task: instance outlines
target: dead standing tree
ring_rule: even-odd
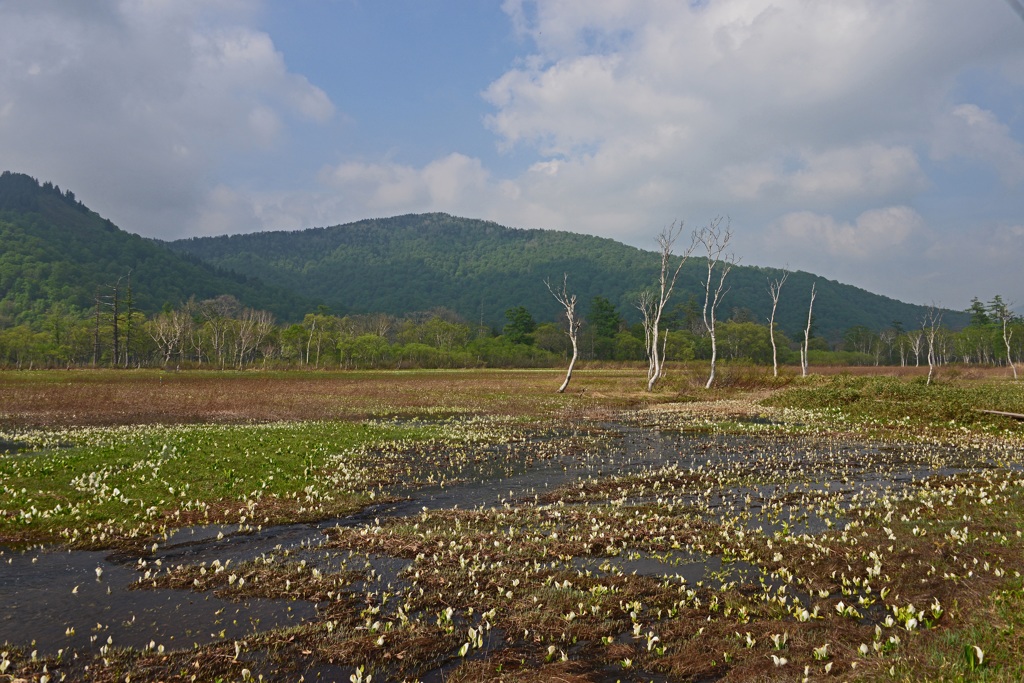
[[[991,303],[994,319],[1001,324],[1002,338],[1006,349],[1007,357],[1007,362],[1011,368],[1014,380],[1018,380],[1018,374],[1012,357],[1011,342],[1013,330],[1009,325],[1016,319],[1011,310],[1012,303],[1008,304],[1004,302],[998,294]]]
[[[567,334],[570,340],[573,352],[566,376],[557,393],[564,393],[571,379],[574,367],[578,357],[577,334],[582,322],[576,315],[575,309],[577,301],[576,294],[569,294],[567,290],[567,274],[563,274],[563,285],[560,291],[553,289],[549,281],[545,280],[545,284],[548,290],[565,309],[568,325]]]
[[[773,354],[773,376],[778,377],[777,347],[774,334],[775,326],[774,322],[781,289],[788,278],[789,273],[787,269],[781,277],[769,282],[769,293],[773,302],[772,310],[769,319],[770,336]]]
[[[816,283],[812,283],[809,307],[808,312],[807,324],[804,331],[804,341],[801,350],[801,360],[802,376],[806,377],[808,374],[809,343],[813,317],[813,306],[816,294]]]
[[[661,264],[658,292],[646,291],[640,295],[637,305],[643,316],[646,346],[649,363],[647,382],[647,391],[653,391],[656,382],[662,377],[665,351],[665,345],[659,345],[659,327],[661,318],[682,267],[694,249],[696,243],[691,240],[691,244],[680,258],[674,270],[671,270],[675,242],[683,230],[683,222],[675,222],[664,230],[656,237],[661,257]]]
[[[926,385],[930,385],[934,375],[935,367],[937,363],[936,346],[936,337],[942,320],[943,312],[932,304],[927,311],[922,322],[922,328],[928,344],[928,356],[929,370],[926,382]]]
[[[704,246],[706,254],[707,276],[704,282],[705,294],[703,310],[703,321],[711,342],[711,362],[710,373],[705,388],[710,389],[714,381],[717,361],[716,310],[728,291],[724,285],[727,276],[737,261],[734,254],[726,251],[733,235],[727,221],[723,228],[723,219],[719,217],[714,219],[705,227],[694,233],[694,242]],[[712,286],[714,271],[719,267],[718,285]]]

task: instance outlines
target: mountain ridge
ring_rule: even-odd
[[[168,249],[163,243],[126,232],[87,208],[69,191],[63,193],[57,185],[41,183],[29,176],[6,171],[0,174],[0,289],[0,324],[14,324],[37,315],[56,302],[71,309],[84,310],[92,308],[98,295],[107,296],[120,280],[122,284],[121,296],[125,295],[130,273],[135,309],[153,314],[166,305],[176,305],[190,297],[209,298],[228,293],[252,306],[267,309],[282,317],[291,309],[308,305],[301,297],[269,287],[258,279],[223,270]]]
[[[570,290],[578,294],[584,313],[594,295],[610,299],[628,320],[639,318],[633,303],[641,290],[656,283],[660,255],[605,238],[563,231],[515,228],[484,220],[461,218],[440,212],[367,219],[328,227],[191,238],[167,242],[171,248],[237,273],[256,274],[303,289],[341,313],[387,312],[397,315],[439,306],[451,308],[467,319],[500,326],[505,309],[523,304],[540,318],[554,319],[560,311],[543,282],[568,276]],[[833,336],[857,324],[881,331],[897,320],[907,329],[918,326],[927,309],[801,271],[792,272],[782,293],[777,318],[780,328],[792,335],[805,326],[811,282],[816,283],[815,319],[819,332]],[[737,265],[727,282],[731,290],[722,308],[724,318],[734,309],[744,309],[757,322],[766,322],[771,303],[766,284],[784,273],[781,269]],[[701,302],[701,277],[706,274],[706,260],[691,256],[681,271],[679,285],[670,305],[685,305],[691,295]],[[380,288],[360,284],[366,283],[390,283]],[[949,312],[955,325],[957,312]]]
[[[281,321],[294,321],[323,306],[335,313],[387,313],[398,315],[445,307],[473,322],[500,329],[507,309],[523,305],[539,320],[559,320],[562,311],[543,283],[568,277],[569,291],[578,294],[580,312],[586,316],[594,296],[609,299],[628,322],[637,322],[636,295],[656,283],[660,255],[605,238],[563,231],[506,227],[492,221],[462,218],[443,213],[409,214],[297,231],[276,231],[163,241],[126,232],[87,208],[72,193],[22,174],[4,171],[0,181],[0,328],[39,318],[55,303],[84,312],[92,308],[100,290],[104,293],[131,273],[135,309],[151,314],[186,301],[231,294],[247,306],[272,311]],[[778,305],[777,323],[793,337],[805,326],[811,284],[816,282],[815,329],[828,339],[838,339],[846,328],[860,325],[879,331],[898,321],[908,330],[918,327],[927,309],[801,271],[791,272]],[[782,276],[782,269],[740,265],[729,276],[730,291],[720,311],[721,319],[736,316],[764,324],[771,309],[767,281]],[[704,259],[691,258],[684,267],[672,302],[677,326],[699,314]],[[945,321],[955,328],[966,323],[967,314],[947,310]]]

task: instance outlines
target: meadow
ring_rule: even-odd
[[[49,371],[0,373],[0,593],[9,604],[0,625],[0,681],[494,680],[527,681],[1024,680],[1023,423],[980,410],[1024,413],[1024,390],[1001,373],[946,368],[930,387],[915,370],[772,377],[759,368],[725,365],[718,390],[704,392],[700,366],[675,366],[655,393],[643,392],[643,367],[584,367],[565,394],[556,394],[560,371],[257,372]],[[34,574],[48,583],[25,605]],[[190,616],[166,616],[188,602]]]

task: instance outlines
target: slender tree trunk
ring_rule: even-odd
[[[721,231],[722,218],[716,218],[710,222],[708,226],[695,233],[694,242],[704,245],[706,252],[707,278],[704,283],[705,295],[702,314],[705,327],[710,336],[712,351],[710,373],[704,389],[710,389],[715,379],[717,362],[716,310],[727,291],[724,286],[727,275],[736,261],[733,254],[724,254],[731,239],[732,233],[728,225]],[[720,262],[722,264],[718,285],[712,290],[711,286],[713,271]]]
[[[575,309],[578,297],[574,294],[569,294],[567,290],[567,274],[563,274],[563,286],[560,291],[552,288],[549,281],[544,282],[550,292],[562,306],[565,310],[568,326],[567,332],[573,349],[572,357],[564,380],[556,393],[564,393],[570,382],[576,361],[578,357],[578,331],[581,325],[582,321],[576,317]]]
[[[937,363],[936,345],[935,343],[939,325],[941,324],[942,314],[933,304],[926,314],[923,325],[928,345],[928,351],[927,356],[929,365],[929,369],[926,384],[930,385],[934,376],[935,367]]]
[[[638,306],[643,314],[649,364],[648,372],[647,391],[653,391],[655,384],[663,375],[663,348],[659,343],[659,332],[660,320],[672,292],[681,269],[694,247],[695,242],[691,239],[691,245],[681,257],[674,271],[669,271],[675,241],[683,229],[683,223],[679,222],[663,230],[656,239],[660,249],[661,259],[661,268],[659,278],[659,293],[646,292],[641,295]]]
[[[777,343],[774,335],[775,325],[774,321],[781,290],[782,287],[788,277],[788,271],[784,271],[782,277],[773,281],[769,282],[769,292],[773,302],[772,310],[769,320],[770,337],[772,346],[773,366],[773,376],[778,378]]]
[[[1002,315],[1002,326],[1003,340],[1006,348],[1007,356],[1007,362],[1011,368],[1015,382],[1018,378],[1017,370],[1012,358],[1011,341],[1013,330],[1008,327],[1010,321],[1010,317],[1007,310],[1006,315]]]
[[[816,283],[812,283],[812,287],[808,312],[807,325],[804,332],[804,343],[801,352],[801,356],[802,376],[806,377],[808,375],[809,353],[809,344],[810,332],[812,324],[812,319],[813,305],[816,294]]]
[[[129,369],[130,365],[132,321],[133,307],[133,300],[131,282],[131,270],[129,270],[127,282],[126,303],[127,311],[127,315],[125,323],[124,362],[124,367]]]
[[[659,375],[659,380],[663,378],[665,374],[666,360],[667,345],[668,335],[668,329],[664,333],[662,340],[661,363]]]
[[[711,345],[712,349],[710,367],[710,373],[704,389],[710,389],[714,381],[716,373],[717,349],[716,336],[714,332],[714,321],[712,321],[711,328]]]
[[[573,349],[573,351],[569,366],[564,380],[557,393],[564,393],[570,382],[576,361],[578,357],[578,349],[576,337],[574,336],[570,337]]]
[[[112,355],[110,363],[111,367],[117,367],[120,361],[119,329],[118,325],[119,311],[119,282],[113,286],[112,305],[112,326],[113,344]]]
[[[94,302],[95,307],[94,326],[94,337],[93,360],[92,364],[94,368],[98,366],[98,362],[100,349],[100,298],[99,289],[97,286]]]

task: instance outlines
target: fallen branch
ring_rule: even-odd
[[[1024,414],[1001,411],[980,409],[974,409],[978,412],[1008,417],[1018,420],[1024,421]]]

